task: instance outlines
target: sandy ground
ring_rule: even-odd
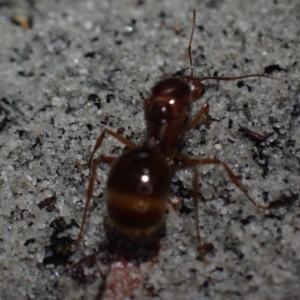
[[[104,299],[269,299],[300,299],[300,271],[299,162],[300,156],[299,31],[300,9],[298,1],[213,1],[109,1],[105,0],[17,1],[0,1],[0,126],[0,185],[0,299],[100,299],[101,288]],[[193,105],[193,116],[205,102],[209,102],[212,116],[219,120],[208,128],[200,126],[188,133],[182,146],[182,152],[189,156],[218,158],[229,164],[256,202],[266,201],[274,206],[269,212],[257,209],[235,188],[222,168],[207,166],[199,168],[201,197],[199,225],[203,239],[214,245],[207,255],[209,265],[197,259],[192,192],[192,174],[189,170],[175,173],[172,184],[172,200],[182,202],[183,208],[167,215],[166,223],[167,231],[156,257],[139,263],[130,262],[120,255],[109,260],[108,248],[98,252],[105,239],[103,221],[106,213],[105,200],[105,186],[110,166],[99,165],[95,194],[83,239],[71,257],[63,256],[57,248],[76,236],[82,216],[89,173],[89,169],[77,167],[75,160],[87,161],[97,137],[105,127],[116,131],[122,127],[123,134],[137,144],[143,142],[145,131],[143,100],[160,77],[178,72],[190,73],[186,50],[192,22],[192,9],[198,11],[192,51],[197,76],[234,76],[269,71],[277,80],[261,78],[232,82],[207,82],[206,94]],[[73,278],[74,263],[96,252],[84,269],[91,274],[84,283]],[[107,138],[100,153],[119,156],[124,146],[112,138]],[[240,131],[240,125],[268,138],[263,143],[255,142]],[[31,17],[32,23],[20,23],[20,16]],[[100,97],[94,102],[88,101],[90,93]],[[45,199],[53,204],[40,202]],[[119,287],[123,281],[127,287]]]

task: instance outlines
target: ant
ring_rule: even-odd
[[[190,66],[190,75],[181,77],[171,77],[160,80],[153,88],[151,96],[144,102],[145,117],[147,132],[145,141],[138,146],[123,136],[108,129],[104,130],[98,138],[87,164],[91,169],[87,193],[87,198],[79,233],[76,242],[78,244],[83,234],[84,225],[86,221],[88,208],[93,194],[97,167],[101,163],[113,164],[107,182],[107,202],[108,218],[111,225],[123,238],[138,244],[145,242],[156,236],[164,224],[167,207],[170,196],[171,179],[172,173],[178,170],[193,169],[193,199],[195,207],[195,226],[199,253],[202,260],[206,261],[205,255],[206,245],[202,242],[199,228],[198,201],[198,173],[197,166],[202,165],[219,165],[223,166],[230,179],[242,192],[252,204],[261,209],[268,209],[270,205],[263,205],[255,202],[238,180],[236,176],[226,163],[216,158],[192,158],[184,156],[179,152],[178,147],[186,132],[193,129],[202,118],[206,118],[207,127],[213,119],[209,114],[209,104],[205,103],[193,120],[189,121],[192,103],[203,96],[205,86],[202,82],[209,79],[229,81],[253,77],[260,77],[273,78],[264,74],[254,74],[236,77],[208,77],[200,78],[194,77],[191,49],[197,11],[193,10],[193,24],[188,46],[188,51]],[[106,135],[110,135],[125,145],[130,149],[117,158],[102,155],[94,159],[95,153],[101,146]]]

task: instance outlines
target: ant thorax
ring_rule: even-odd
[[[162,80],[157,83],[152,90],[152,94],[145,102],[145,118],[147,125],[147,140],[154,140],[164,154],[168,156],[172,154],[177,147],[183,137],[184,132],[187,131],[189,116],[191,110],[192,96],[190,85],[183,80],[175,77],[171,77]]]

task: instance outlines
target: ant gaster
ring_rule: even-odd
[[[115,230],[128,240],[139,243],[155,236],[164,224],[166,210],[170,196],[171,176],[174,171],[186,169],[193,169],[193,197],[195,208],[195,226],[199,252],[202,259],[205,260],[205,246],[201,239],[199,230],[198,203],[198,173],[197,166],[202,165],[222,165],[231,180],[256,207],[268,210],[269,206],[256,203],[241,184],[228,165],[218,159],[185,157],[179,153],[178,147],[185,133],[195,127],[204,116],[208,125],[212,119],[209,114],[209,104],[205,103],[193,120],[189,120],[192,103],[200,98],[205,90],[202,81],[207,79],[222,80],[228,81],[252,77],[271,77],[263,74],[254,74],[236,77],[212,77],[196,78],[193,74],[193,65],[191,51],[191,46],[195,24],[196,13],[194,9],[193,16],[193,24],[188,49],[191,74],[180,78],[173,77],[162,79],[153,87],[151,96],[144,102],[145,117],[147,132],[145,141],[139,146],[119,134],[107,129],[103,131],[97,140],[87,165],[92,168],[87,191],[87,198],[80,230],[77,239],[77,243],[80,241],[87,216],[87,212],[93,193],[97,167],[101,163],[114,163],[110,172],[107,183],[107,203],[108,217]],[[95,153],[101,146],[106,135],[111,135],[131,149],[118,158],[102,155],[94,160]]]

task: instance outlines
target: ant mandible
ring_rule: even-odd
[[[91,172],[87,192],[87,198],[79,233],[76,242],[79,242],[83,234],[84,225],[87,217],[87,212],[93,193],[97,167],[101,163],[114,163],[110,172],[107,183],[107,203],[108,217],[113,228],[123,237],[135,243],[141,243],[148,240],[157,235],[164,223],[167,206],[170,196],[171,176],[174,171],[188,169],[193,169],[193,197],[195,208],[195,224],[198,248],[201,257],[205,262],[205,246],[201,239],[199,227],[198,202],[198,174],[197,165],[219,165],[223,166],[230,179],[256,207],[268,210],[269,206],[256,203],[239,181],[227,164],[215,158],[192,158],[181,155],[178,151],[178,147],[186,132],[194,128],[204,116],[208,125],[212,119],[209,113],[209,104],[205,103],[193,120],[189,121],[192,102],[197,101],[203,94],[205,85],[201,82],[208,79],[228,81],[252,77],[270,77],[263,74],[254,74],[236,77],[208,77],[200,78],[194,77],[191,49],[197,11],[193,10],[193,24],[188,47],[190,66],[190,75],[179,78],[173,77],[162,79],[153,87],[151,96],[144,102],[145,117],[147,132],[145,141],[139,146],[119,134],[107,129],[103,131],[97,140],[87,165],[91,167]],[[126,145],[130,149],[118,158],[102,155],[94,160],[95,153],[101,146],[106,135],[110,135]]]

